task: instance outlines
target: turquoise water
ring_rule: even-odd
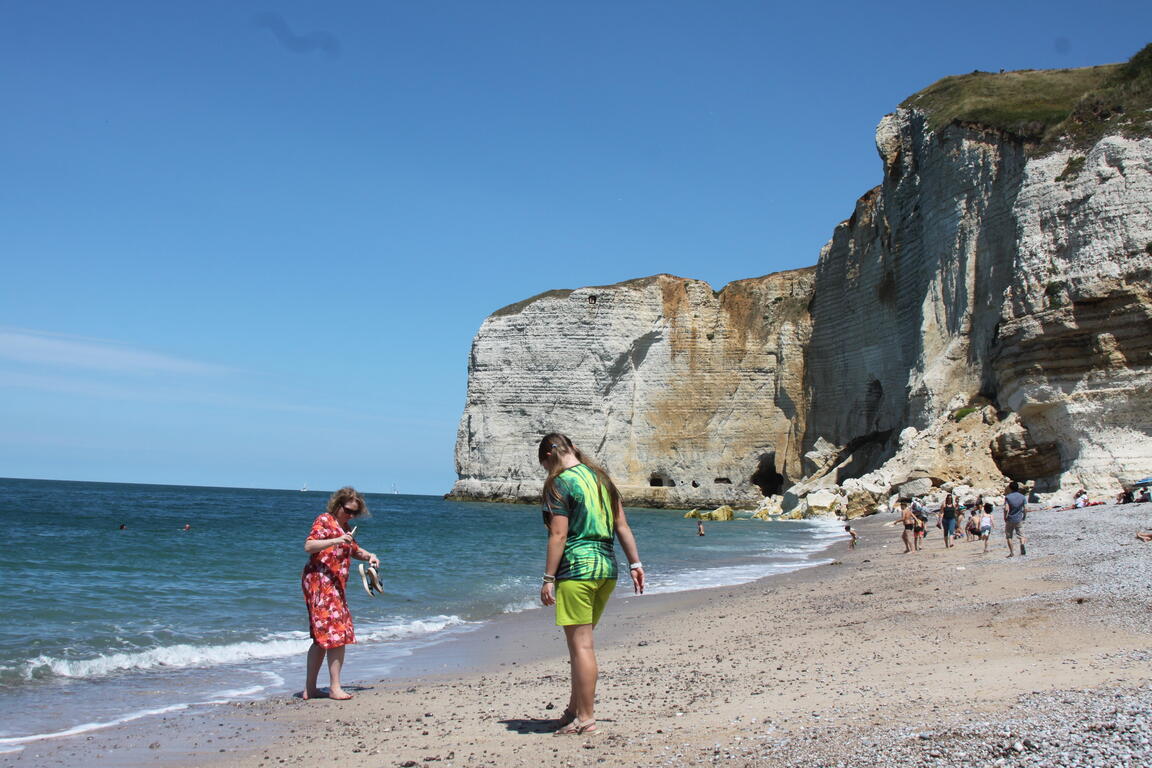
[[[8,539],[0,584],[5,622],[0,623],[0,751],[16,749],[27,743],[199,705],[274,695],[299,689],[303,656],[310,642],[298,579],[306,558],[302,544],[316,515],[323,511],[327,493],[0,479],[0,519]],[[544,550],[544,528],[535,506],[447,502],[437,496],[367,495],[372,518],[358,522],[357,541],[381,557],[386,594],[372,598],[349,579],[349,599],[359,641],[349,652],[349,672],[362,679],[401,674],[411,650],[469,630],[501,614],[535,609]],[[652,593],[735,584],[818,562],[811,557],[841,536],[840,528],[825,522],[768,523],[748,520],[709,524],[707,537],[695,536],[695,523],[674,511],[629,509]]]

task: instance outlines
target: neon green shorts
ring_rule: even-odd
[[[600,580],[561,580],[556,583],[556,626],[594,624],[598,623],[610,596],[616,585],[616,579],[604,579]]]

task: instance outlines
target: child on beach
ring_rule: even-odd
[[[850,537],[848,544],[849,550],[855,549],[856,543],[858,539],[858,535],[850,525],[845,525],[844,528]]]
[[[548,529],[546,561],[540,595],[542,605],[556,605],[556,624],[564,629],[570,657],[571,689],[568,705],[560,719],[554,735],[587,734],[598,732],[593,712],[598,672],[593,640],[593,631],[616,584],[617,572],[613,540],[618,539],[629,561],[630,574],[635,593],[642,594],[644,589],[644,573],[633,534],[627,521],[618,490],[606,472],[586,458],[566,435],[551,432],[538,445],[538,461],[548,474],[542,493],[544,523]]]
[[[979,521],[982,514],[982,504],[976,503],[970,512],[967,523],[965,527],[966,541],[976,541],[980,539],[979,529],[980,525]]]
[[[993,525],[993,518],[992,514],[994,508],[992,503],[986,502],[983,507],[983,511],[979,519],[979,538],[983,541],[984,545],[983,553],[987,553],[987,549]]]

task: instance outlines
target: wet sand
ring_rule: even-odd
[[[994,725],[1011,719],[1027,695],[1072,702],[1075,691],[1127,693],[1150,685],[1148,597],[1107,591],[1107,575],[1151,571],[1152,545],[1135,541],[1135,529],[1152,527],[1152,504],[1031,513],[1028,557],[1010,559],[999,526],[985,555],[979,542],[962,542],[947,550],[934,528],[921,553],[905,555],[892,515],[877,516],[852,523],[863,537],[854,551],[839,543],[830,552],[836,562],[736,587],[614,600],[596,633],[601,674],[597,705],[598,735],[555,737],[548,732],[567,701],[568,669],[562,633],[544,609],[513,615],[413,657],[405,679],[363,681],[356,677],[356,649],[350,650],[345,676],[353,701],[304,701],[295,697],[232,705],[29,746],[20,754],[0,755],[0,765],[240,766],[318,765],[333,759],[350,768],[389,766],[686,765],[879,765],[894,751],[950,765],[939,740],[924,739],[923,729],[939,733],[979,720],[990,742],[1016,737]]]

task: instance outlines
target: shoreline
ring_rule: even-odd
[[[1148,695],[1148,574],[1132,575],[1151,552],[1132,535],[1152,519],[1152,504],[1030,514],[1030,556],[1011,561],[998,526],[986,555],[979,556],[980,544],[960,542],[949,551],[931,533],[924,552],[906,556],[890,514],[851,521],[863,539],[854,551],[843,542],[821,552],[835,561],[741,585],[614,600],[596,634],[601,673],[596,716],[604,733],[595,739],[554,739],[545,732],[548,717],[559,714],[567,695],[566,648],[549,610],[510,614],[457,638],[436,666],[413,655],[408,676],[375,682],[358,680],[351,651],[346,674],[357,697],[350,702],[304,701],[291,697],[222,706],[208,712],[159,717],[144,744],[132,724],[95,733],[82,743],[41,742],[0,757],[0,764],[66,765],[79,760],[96,765],[239,766],[315,763],[337,752],[352,768],[437,762],[443,765],[526,765],[562,757],[570,765],[711,763],[718,751],[736,765],[806,765],[809,758],[869,766],[867,744],[888,743],[887,750],[948,756],[938,739],[919,739],[918,731],[948,729],[950,744],[962,744],[964,723],[981,722],[987,727],[967,738],[1001,748],[993,723],[1007,719],[1020,696],[1077,698],[1077,691],[1101,688],[1120,698]],[[1128,575],[1122,582],[1093,574],[1101,568]],[[1092,708],[1081,703],[1064,721]]]
[[[526,609],[513,610],[438,631],[424,638],[390,644],[360,643],[349,647],[347,669],[352,671],[352,690],[357,689],[356,674],[364,681],[385,680],[397,681],[427,675],[474,674],[491,664],[516,664],[518,656],[498,639],[524,632],[519,627],[530,627],[526,635],[551,640],[552,610],[542,610],[538,604]],[[130,754],[143,735],[175,718],[214,718],[220,709],[248,706],[299,695],[299,691],[293,684],[298,664],[291,664],[291,671],[278,670],[280,683],[253,698],[225,699],[199,696],[164,705],[156,701],[111,715],[102,721],[92,719],[38,734],[12,735],[13,744],[0,744],[0,765],[27,750],[45,755],[71,748],[79,740],[104,742],[103,749],[116,750],[118,761],[138,760]],[[785,551],[794,553],[768,565],[769,571],[759,578],[769,578],[821,564],[833,543],[829,537],[829,529],[840,530],[833,522],[811,526],[811,542]],[[648,602],[679,598],[701,590],[729,588],[757,578],[729,572],[726,576],[739,581],[704,587],[685,587],[682,578],[659,583],[664,591],[643,596]],[[716,573],[729,570],[730,566],[710,564],[702,571],[705,582],[716,580]],[[530,652],[567,656],[562,641],[554,648]],[[613,598],[610,615],[626,591],[621,587]],[[106,681],[81,681],[94,686],[117,684],[115,680]],[[136,700],[147,701],[147,684],[139,692],[146,695]],[[381,660],[381,653],[387,651],[397,655]],[[146,756],[149,765],[157,758],[154,752]],[[751,559],[748,567],[758,568]]]

